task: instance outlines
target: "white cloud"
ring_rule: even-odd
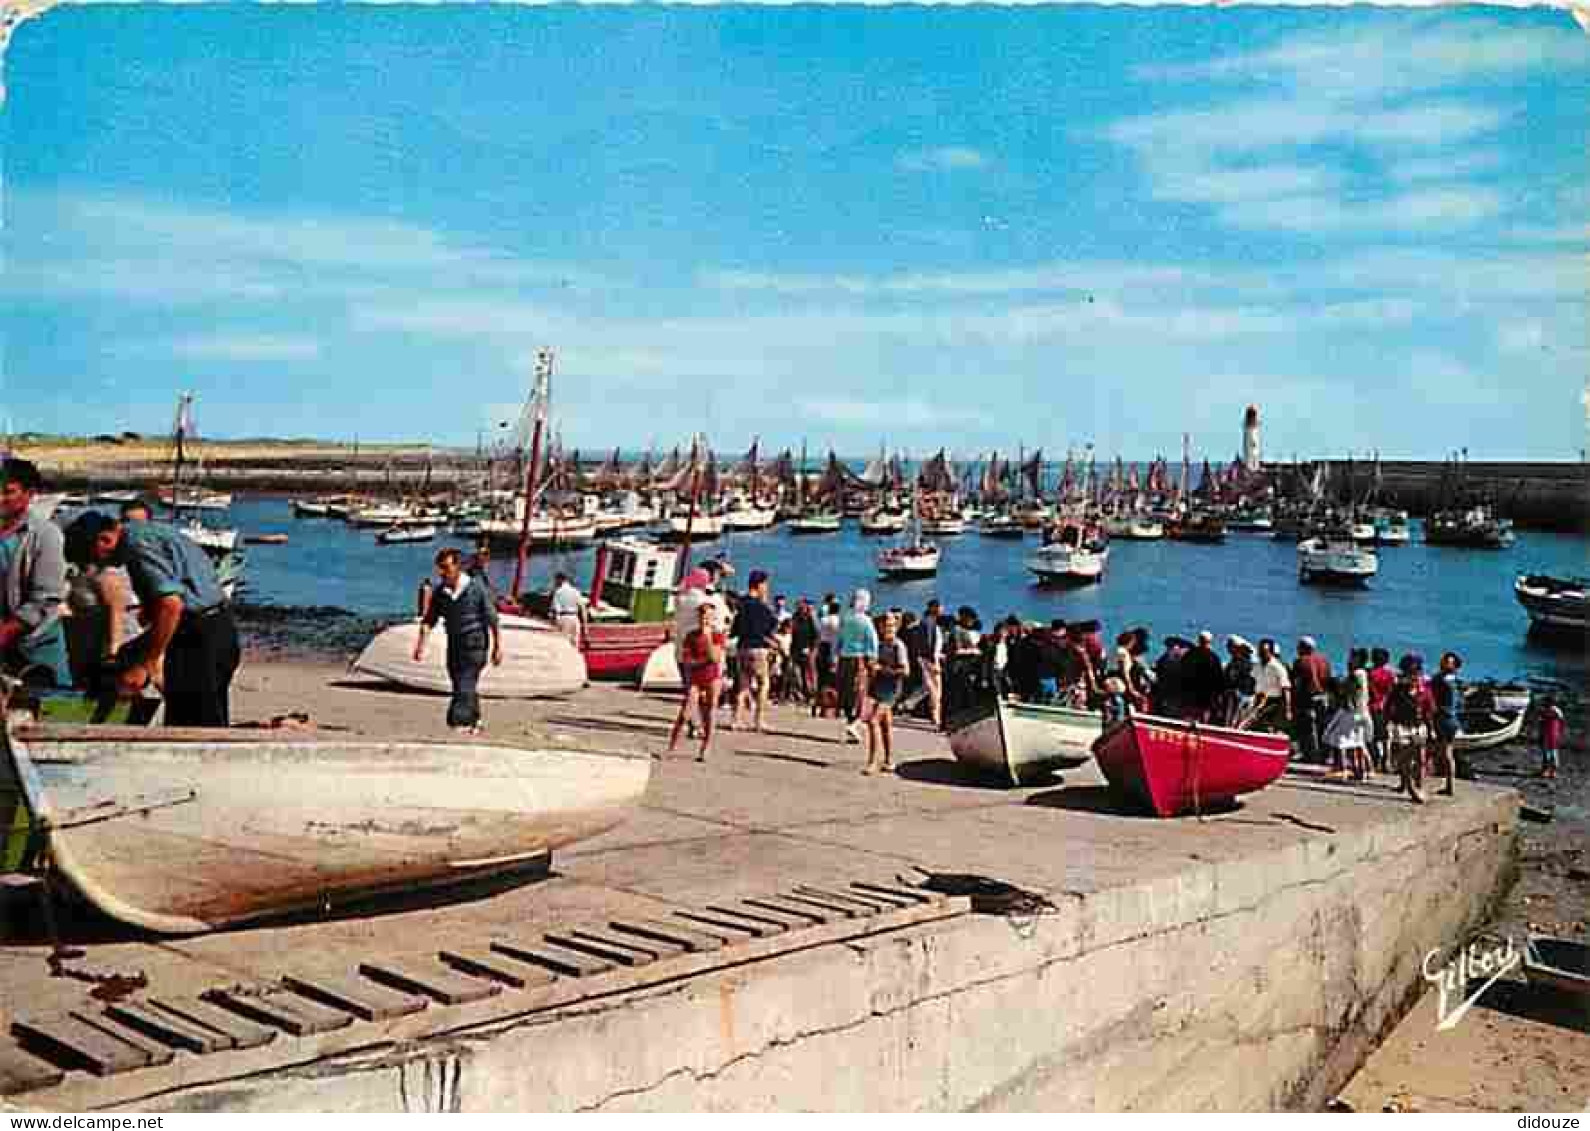
[[[1432,181],[1451,181],[1493,171],[1501,167],[1504,161],[1502,153],[1495,149],[1476,149],[1467,153],[1451,154],[1433,158],[1422,157],[1393,161],[1386,169],[1386,176],[1395,183],[1404,184]]]
[[[901,153],[896,159],[897,167],[909,172],[957,172],[985,168],[990,164],[989,159],[978,150],[966,147],[951,146]]]
[[[319,358],[321,353],[320,342],[309,337],[235,334],[219,334],[174,339],[169,344],[170,354],[174,359],[194,361],[265,362],[311,361]]]

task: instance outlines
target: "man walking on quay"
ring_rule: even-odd
[[[0,467],[0,670],[25,677],[31,682],[68,686],[72,685],[65,635],[60,616],[67,588],[62,532],[54,522],[29,512],[35,495],[42,486],[42,478],[32,461],[8,457]]]
[[[740,729],[745,701],[754,696],[753,726],[758,733],[763,732],[770,679],[770,649],[776,646],[777,616],[766,601],[769,577],[765,571],[753,569],[748,578],[747,596],[741,600],[729,634],[737,643],[738,677],[731,729]]]
[[[479,679],[487,663],[497,666],[502,663],[501,641],[498,614],[486,584],[464,572],[460,551],[451,547],[438,552],[434,560],[441,583],[422,621],[413,655],[414,662],[422,662],[429,634],[439,620],[444,624],[447,638],[446,662],[453,693],[447,711],[447,723],[455,733],[479,734],[482,729],[478,690]]]
[[[588,601],[573,583],[567,573],[559,571],[555,574],[554,585],[550,598],[550,609],[555,625],[577,650],[583,650],[588,612]]]
[[[226,727],[230,725],[229,693],[231,681],[240,661],[239,639],[231,610],[209,558],[191,539],[171,526],[156,521],[123,522],[92,510],[76,518],[65,531],[69,560],[82,567],[91,564],[124,566],[140,603],[140,617],[150,629],[117,655],[122,660],[116,686],[123,697],[134,697],[152,682],[165,698],[164,726]]]

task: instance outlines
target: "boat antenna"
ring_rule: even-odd
[[[534,367],[534,381],[530,404],[526,406],[533,422],[530,459],[526,473],[525,506],[521,527],[516,564],[510,595],[516,602],[519,598],[524,579],[530,534],[531,520],[535,505],[542,441],[547,418],[550,395],[550,382],[553,370],[554,354],[550,348],[543,347],[537,351]]]

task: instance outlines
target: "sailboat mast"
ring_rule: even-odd
[[[680,557],[680,577],[688,569],[688,565],[701,482],[701,470],[699,456],[702,437],[699,433],[692,439],[691,460],[691,484],[688,510]]]
[[[550,349],[544,348],[537,352],[534,373],[534,389],[532,395],[533,427],[530,460],[526,474],[525,505],[517,554],[516,566],[510,593],[514,600],[518,600],[524,579],[530,536],[530,528],[537,491],[542,439],[547,417],[554,355]]]

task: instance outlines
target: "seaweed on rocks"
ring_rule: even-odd
[[[335,606],[299,606],[243,601],[234,604],[234,612],[244,648],[251,652],[279,658],[293,657],[342,660],[359,651],[382,629],[408,619],[408,615],[396,612],[385,616],[362,614]]]

